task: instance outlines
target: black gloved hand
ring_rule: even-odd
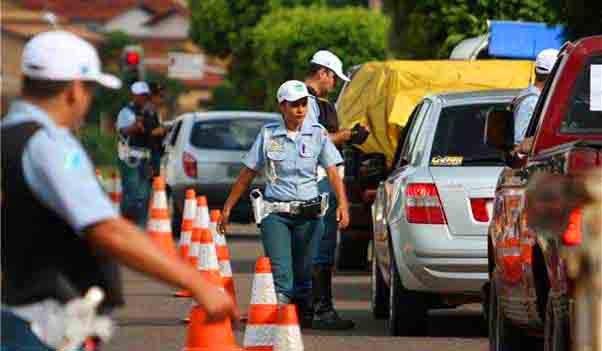
[[[368,129],[360,124],[356,124],[351,130],[351,134],[350,143],[356,145],[360,145],[364,143],[368,137],[370,133]]]

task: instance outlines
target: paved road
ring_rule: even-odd
[[[331,350],[386,350],[423,351],[429,350],[446,351],[459,350],[463,351],[486,350],[487,340],[482,330],[481,317],[478,308],[471,306],[461,309],[432,311],[428,337],[394,338],[386,336],[384,321],[377,321],[372,318],[369,308],[370,277],[364,272],[338,274],[335,280],[335,292],[338,307],[342,315],[352,318],[358,323],[355,330],[343,332],[304,331],[303,339],[306,351]],[[103,350],[113,351],[122,350],[135,351],[182,350],[185,344],[186,332],[186,325],[180,323],[181,318],[186,317],[190,309],[190,300],[170,297],[171,288],[154,282],[134,272],[125,271],[124,275],[127,306],[115,315],[120,327],[116,336]],[[239,305],[244,312],[248,305],[255,257],[263,253],[257,236],[246,234],[229,238],[229,245],[233,259],[232,263]],[[242,332],[236,332],[238,340],[242,342]]]

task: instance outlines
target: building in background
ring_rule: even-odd
[[[99,33],[107,33],[113,31],[123,31],[138,42],[144,48],[144,64],[146,69],[168,75],[170,62],[169,53],[186,53],[198,55],[203,63],[201,69],[189,79],[177,78],[186,88],[187,92],[179,96],[176,109],[178,113],[182,112],[203,110],[211,98],[211,90],[222,83],[225,73],[226,63],[217,59],[205,55],[201,49],[188,40],[190,12],[183,1],[174,0],[22,0],[24,8],[34,11],[49,11],[67,20],[72,24],[86,26],[89,30]]]
[[[4,115],[9,103],[20,94],[21,69],[20,62],[23,48],[26,42],[33,36],[39,33],[53,29],[57,25],[64,30],[72,32],[86,39],[96,46],[100,45],[103,40],[103,34],[91,31],[84,25],[71,23],[62,17],[53,15],[41,10],[32,11],[23,8],[18,1],[8,0],[2,0],[0,19],[2,61],[1,68],[1,89],[2,103],[0,115]]]

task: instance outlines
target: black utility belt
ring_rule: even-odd
[[[321,217],[323,210],[322,197],[317,197],[313,199],[304,201],[296,201],[282,202],[269,200],[265,200],[265,206],[268,213],[286,214],[288,215],[297,216],[310,219],[315,219]]]

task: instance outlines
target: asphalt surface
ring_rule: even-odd
[[[384,350],[423,351],[427,350],[448,351],[457,350],[466,351],[487,349],[487,339],[483,328],[482,317],[479,307],[474,304],[457,309],[430,311],[428,336],[407,338],[392,337],[386,336],[386,321],[373,319],[369,306],[370,286],[370,277],[368,272],[341,272],[336,275],[334,291],[336,298],[336,304],[341,315],[356,321],[356,328],[350,331],[338,332],[314,331],[303,331],[303,339],[305,350]],[[189,315],[191,300],[171,297],[173,288],[155,282],[137,273],[124,270],[124,280],[126,300],[126,307],[118,311],[114,316],[119,326],[116,334],[109,344],[103,346],[103,350],[112,351],[123,350],[134,351],[183,350],[185,346],[187,326],[180,321]],[[251,229],[241,226],[234,229],[239,233],[228,238],[238,302],[242,312],[246,311],[249,303],[255,260],[262,252],[260,241]],[[242,331],[236,331],[237,341],[242,345]]]

